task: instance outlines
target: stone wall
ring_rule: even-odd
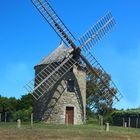
[[[33,109],[34,113],[34,120],[43,121],[48,122],[46,123],[65,124],[66,108],[67,107],[74,107],[74,124],[82,124],[85,122],[86,116],[86,74],[75,66],[74,65],[73,70],[69,71],[63,78],[62,80],[58,81],[58,83],[54,86],[52,90],[47,93],[41,98],[37,101],[34,100],[34,105]],[[68,92],[67,89],[67,80],[69,79],[73,79],[75,84],[74,88],[74,92]],[[35,68],[37,74],[43,67],[37,66]]]

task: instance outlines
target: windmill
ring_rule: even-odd
[[[71,123],[75,124],[76,120],[76,117],[80,116],[81,120],[79,123],[85,122],[86,115],[86,78],[91,80],[95,78],[99,80],[100,84],[96,85],[96,88],[98,88],[98,96],[100,96],[102,100],[107,102],[108,106],[111,106],[122,98],[122,96],[120,92],[112,80],[110,80],[108,84],[108,77],[104,77],[102,73],[106,73],[104,69],[91,53],[91,49],[114,27],[115,21],[111,13],[109,12],[104,16],[93,26],[84,34],[77,40],[76,39],[63,22],[59,17],[47,0],[32,0],[33,4],[57,34],[64,43],[63,43],[47,57],[40,62],[35,68],[36,72],[35,78],[30,81],[25,87],[30,94],[31,92],[34,98],[34,106],[36,106],[34,111],[36,115],[36,119],[41,120],[50,120],[50,122],[59,122],[61,119],[61,123]],[[63,92],[69,87],[70,92],[74,90],[72,86],[74,84],[71,78],[77,79],[77,85],[79,86],[75,95],[67,95],[66,99],[68,106],[65,105],[66,109],[61,115],[54,109],[56,104],[59,109],[63,108],[58,105],[58,101],[61,97]],[[76,112],[72,104],[68,104],[73,101],[71,100],[76,100],[78,106]],[[92,108],[98,102],[93,101]],[[77,111],[80,114],[75,115],[74,115]],[[54,114],[58,117],[56,121]],[[55,114],[59,114],[60,118]],[[78,80],[81,76],[81,81]],[[66,88],[66,86],[69,82],[69,84]],[[61,104],[63,101],[61,99]]]

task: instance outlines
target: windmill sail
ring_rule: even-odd
[[[47,21],[54,30],[64,42],[67,46],[74,46],[72,47],[76,46],[72,43],[76,40],[75,38],[72,34],[68,29],[61,19],[58,16],[51,6],[47,1],[48,0],[32,0],[32,2],[34,5],[38,10],[41,14]]]
[[[96,96],[100,96],[100,101],[101,99],[101,98],[109,104],[107,105],[112,105],[119,101],[122,97],[122,95],[114,83],[100,64],[93,56],[91,53],[88,53],[85,57],[88,61],[89,64],[86,64],[87,69],[86,70],[87,75],[89,76],[91,81],[92,81],[94,77],[97,81],[98,79],[98,85],[97,83],[96,88],[98,88],[99,94]],[[91,66],[89,67],[88,65],[90,64]],[[96,103],[98,102],[93,102]],[[96,101],[96,98],[95,99]]]
[[[34,78],[36,79],[34,79],[28,83],[25,87],[28,91],[28,92],[33,94],[34,98],[38,100],[41,96],[42,96],[48,91],[49,91],[52,86],[57,82],[71,69],[74,64],[76,64],[76,62],[73,58],[72,60],[72,56],[70,56],[66,59],[59,65],[59,63],[56,63],[50,64],[44,69]],[[35,88],[33,82],[36,81],[36,83],[39,83],[35,85]]]
[[[45,63],[45,66],[43,70],[36,75],[34,79],[32,79],[29,83],[25,85],[26,90],[30,93],[32,93],[35,99],[37,100],[42,96],[48,91],[50,90],[50,88],[54,86],[56,82],[60,80],[72,67],[73,65],[77,63],[72,57],[73,57],[73,55],[69,53],[71,53],[72,49],[65,48],[63,44],[60,45],[60,46],[47,57],[40,62],[39,65],[43,64],[44,65]]]
[[[89,30],[78,39],[79,43],[80,43],[80,47],[79,48],[84,52],[88,52],[96,45],[97,45],[98,42],[112,29],[115,24],[115,21],[111,13],[110,12],[108,13],[103,17]]]
[[[77,63],[78,62],[73,59],[73,55],[70,53],[74,50],[72,48],[76,49],[76,48],[73,42],[75,41],[75,38],[62,21],[58,16],[49,3],[45,0],[32,0],[32,2],[34,5],[51,26],[64,42],[67,46],[72,46],[69,48],[67,48],[67,51],[63,51],[66,50],[63,48],[55,50],[50,56],[43,60],[43,61],[47,61],[47,65],[41,72],[37,74],[35,78],[28,83],[25,87],[28,91],[29,93],[33,93],[34,98],[38,100],[38,99],[48,91],[50,90],[50,88],[54,86],[56,82],[60,80],[73,66],[73,65]],[[33,83],[35,82],[36,84]],[[62,51],[62,55],[61,53]]]

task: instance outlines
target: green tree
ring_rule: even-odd
[[[5,119],[5,117],[7,121],[12,121],[17,119],[20,118],[24,121],[25,121],[29,120],[31,112],[32,112],[32,103],[33,105],[32,95],[30,94],[26,94],[28,95],[24,95],[19,99],[17,99],[13,97],[9,98],[0,96],[0,112],[2,116],[2,121],[6,120]]]
[[[17,111],[18,110],[22,110],[25,109],[23,110],[31,108],[33,104],[33,98],[31,94],[26,94],[28,95],[23,95],[18,101]]]
[[[0,96],[0,112],[2,115],[2,119],[3,121],[6,117],[7,120],[10,120],[10,117],[13,112],[16,111],[16,110],[18,103],[16,99],[14,98],[9,98]]]
[[[103,72],[102,70],[94,68],[94,70],[96,73],[100,73],[100,75],[102,78],[102,80],[96,77],[98,76],[95,75],[91,77],[91,76],[88,77],[87,82],[87,108],[91,110],[92,112],[95,109],[97,113],[101,115],[105,115],[106,114],[112,110],[111,108],[112,108],[111,104],[113,97],[113,95],[110,95],[110,102],[108,102],[104,96],[106,94],[107,88],[108,87],[104,86],[103,82],[107,85],[114,94],[116,94],[116,90],[114,88],[110,87],[110,83],[111,77],[109,74]]]

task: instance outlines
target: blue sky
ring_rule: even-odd
[[[104,15],[107,11],[111,11],[114,16],[116,20],[116,25],[112,32],[107,35],[92,51],[94,55],[97,59],[102,65],[108,73],[112,75],[113,80],[123,94],[124,98],[115,106],[121,108],[132,108],[140,106],[140,37],[140,7],[139,9],[140,1],[138,0],[49,0],[54,8],[61,18],[71,31],[77,38],[85,32],[91,25],[95,24],[98,19]],[[60,40],[55,33],[49,26],[47,23],[33,6],[30,0],[16,0],[12,1],[2,1],[0,7],[0,66],[0,94],[9,97],[13,96],[17,98],[26,93],[23,87],[26,83],[34,77],[34,71],[33,67],[44,57],[54,50],[59,44]]]

